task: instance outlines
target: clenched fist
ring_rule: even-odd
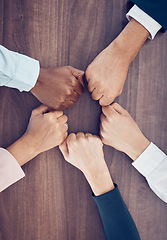
[[[63,144],[59,146],[60,149],[66,161],[70,163],[77,168],[82,171],[90,185],[95,195],[100,195],[113,189],[114,185],[112,180],[108,169],[104,159],[103,149],[103,145],[99,137],[96,136],[89,133],[85,134],[81,132],[75,134],[74,133],[70,134]]]
[[[79,100],[79,96],[83,93],[84,89],[84,84],[83,86],[84,78],[84,72],[82,71],[69,66],[63,66],[65,67],[60,67],[44,69],[42,68],[40,69],[40,73],[36,84],[34,88],[30,90],[32,91],[31,92],[39,101],[55,110],[64,110],[65,108],[69,108],[73,106],[75,102]]]
[[[49,111],[48,107],[42,105],[36,109],[33,110],[30,119],[27,129],[27,130],[23,136],[10,146],[7,150],[13,155],[20,165],[21,166],[33,158],[40,153],[46,151],[59,145],[63,143],[67,136],[67,132],[68,126],[66,122],[67,122],[67,116],[63,115],[63,111],[53,111],[47,112]]]
[[[133,19],[126,25],[124,29],[114,41],[100,53],[88,67],[86,71],[86,78],[88,82],[88,88],[91,93],[94,100],[99,100],[99,105],[106,106],[112,103],[116,97],[120,95],[122,92],[130,63],[132,62],[135,57],[145,41],[149,35],[149,32],[139,23]]]
[[[141,154],[149,145],[150,144],[149,140],[145,137],[137,125],[128,112],[124,109],[117,103],[113,103],[112,105],[105,107],[102,108],[103,113],[101,116],[101,120],[100,133],[102,141],[105,144],[113,147],[116,149],[125,153],[131,158],[135,161]]]
[[[100,53],[88,67],[86,71],[86,78],[88,82],[88,88],[89,90],[92,94],[92,98],[95,100],[99,100],[99,104],[103,106],[106,106],[113,102],[116,97],[120,95],[123,89],[124,84],[128,70],[129,65],[130,63],[126,60],[128,59],[123,58],[122,53],[117,45],[114,42],[110,45]]]

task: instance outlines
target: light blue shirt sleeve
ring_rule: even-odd
[[[0,45],[0,86],[4,86],[13,88],[17,88],[20,92],[23,91],[29,91],[35,86],[39,73],[40,68],[39,61],[36,60],[21,54],[11,51]]]

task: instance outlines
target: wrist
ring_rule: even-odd
[[[144,136],[140,137],[142,138],[138,138],[138,141],[136,141],[133,147],[126,152],[127,155],[134,161],[143,153],[150,144],[150,141]]]
[[[7,149],[14,157],[16,159],[20,166],[24,165],[26,163],[32,159],[37,155],[39,155],[38,154],[37,150],[36,152],[32,145],[31,146],[29,142],[28,144],[28,140],[26,136],[24,134],[23,136],[10,146]]]
[[[129,66],[132,61],[132,54],[129,50],[128,52],[127,46],[124,43],[122,36],[118,36],[108,47],[110,52],[113,52],[113,48],[115,49],[120,60]]]
[[[130,21],[119,35],[113,42],[121,52],[122,54],[127,60],[130,64],[132,62],[142,46],[146,40],[149,36],[150,32],[149,34],[148,30],[143,27],[140,23],[133,19],[130,20],[132,21]]]
[[[41,83],[45,72],[45,69],[41,68],[40,67],[39,75],[35,85],[30,91],[35,97],[36,95],[35,96],[36,92],[36,88],[37,90],[39,83],[40,85],[40,81]]]
[[[95,170],[91,173],[84,173],[85,176],[92,190],[95,195],[96,196],[101,195],[114,189],[114,184],[112,180],[109,172],[107,168],[107,166],[105,170],[100,170],[95,171]]]

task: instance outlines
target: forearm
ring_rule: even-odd
[[[10,51],[4,47],[0,45],[0,86],[4,86],[13,88],[17,88],[20,91],[29,91],[35,84],[37,80],[39,73],[40,66],[38,61],[34,59],[21,54],[15,53],[17,52]]]
[[[13,157],[16,159],[20,166],[24,165],[26,163],[35,157],[37,154],[32,147],[32,146],[29,145],[28,141],[27,141],[25,136],[22,137],[15,142],[10,146],[6,149],[13,155]]]
[[[130,20],[132,21],[130,21],[119,35],[111,44],[115,44],[120,50],[125,57],[126,55],[127,60],[130,64],[132,62],[141,48],[148,37],[150,33],[143,27],[140,23],[133,19]]]
[[[100,196],[94,197],[93,197],[98,207],[99,211],[102,221],[106,237],[108,240],[113,239],[117,239],[122,240],[126,239],[131,240],[138,240],[141,238],[140,237],[135,224],[123,200],[120,193],[118,188],[116,184],[114,189],[107,193]]]
[[[132,146],[125,151],[126,154],[134,161],[141,155],[150,144],[150,141],[142,134],[141,138],[140,138],[137,136],[136,135],[136,140],[134,140],[133,146]]]

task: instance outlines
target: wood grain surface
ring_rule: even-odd
[[[28,55],[39,60],[42,67],[47,67],[69,65],[84,70],[97,54],[115,38],[127,23],[125,15],[129,6],[127,0],[33,0],[0,0],[0,44],[14,51]],[[102,225],[96,205],[91,196],[91,191],[82,173],[64,161],[60,151],[56,148],[39,155],[23,167],[26,177],[13,185],[0,194],[0,240],[101,240],[105,239]],[[129,111],[147,137],[165,152],[167,144],[167,113],[166,109],[167,97],[167,34],[159,33],[153,41],[148,40],[130,67],[123,93],[117,101]],[[138,228],[142,240],[167,240],[167,205],[157,197],[148,186],[146,181],[131,165],[131,160],[122,153],[105,146],[104,148],[106,160],[114,180],[119,186],[121,194],[131,213]],[[32,109],[41,104],[29,93],[20,93],[18,90],[0,87],[0,146],[7,147],[21,136],[25,132]],[[80,100],[72,109],[65,111],[69,119],[69,132],[89,132],[99,134],[99,117],[101,109],[97,102],[92,100],[86,86],[85,91]]]

